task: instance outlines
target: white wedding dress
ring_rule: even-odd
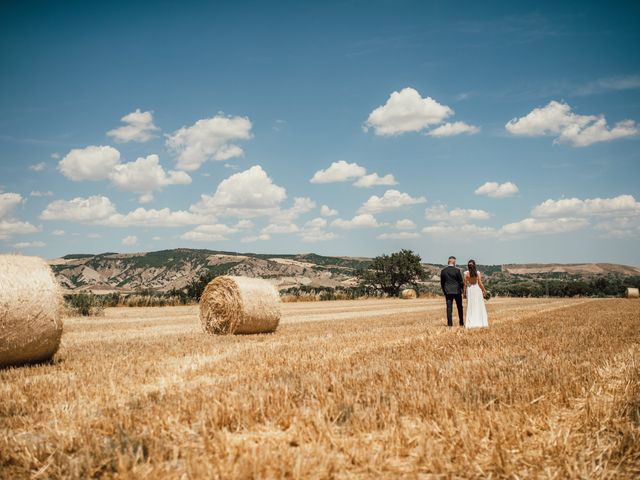
[[[469,329],[476,328],[481,328],[488,327],[488,317],[484,299],[483,291],[477,283],[474,284],[468,283],[467,290],[467,303],[465,323],[465,328]],[[468,278],[469,273],[465,271],[465,277]]]

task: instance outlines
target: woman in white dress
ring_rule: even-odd
[[[474,260],[469,260],[468,265],[468,271],[465,272],[464,281],[464,290],[467,302],[465,325],[466,329],[488,327],[488,317],[484,301],[484,297],[486,290],[482,282],[482,275],[477,270],[476,264]]]

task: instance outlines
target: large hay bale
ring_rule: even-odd
[[[200,300],[200,319],[204,331],[213,334],[239,334],[266,333],[275,331],[278,325],[281,314],[279,293],[272,284],[265,280],[253,278],[234,276],[220,276],[211,281],[205,289]]]
[[[626,297],[631,299],[632,298],[640,298],[640,290],[637,288],[627,288],[626,291]]]
[[[45,361],[51,359],[59,347],[63,324],[62,319],[63,301],[59,286],[48,264],[40,258],[15,255],[0,255],[0,367]]]
[[[417,298],[417,294],[415,290],[413,289],[402,289],[400,297],[403,299],[413,299]]]

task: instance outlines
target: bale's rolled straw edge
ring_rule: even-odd
[[[274,286],[265,280],[253,278],[229,276],[222,276],[214,279],[208,284],[203,293],[200,302],[200,317],[203,330],[208,333],[217,334],[236,334],[267,333],[275,331],[278,325],[280,317],[280,297]]]
[[[63,329],[62,315],[63,309],[63,301],[60,288],[49,266],[40,258],[15,255],[0,255],[0,367],[41,362],[51,359],[58,349]]]
[[[640,290],[637,288],[627,288],[626,293],[626,297],[631,299],[632,298],[640,298]]]

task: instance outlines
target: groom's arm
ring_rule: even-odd
[[[441,271],[440,278],[441,288],[444,295],[445,292],[445,287],[444,289],[445,284],[444,271]]]
[[[460,270],[458,270],[457,273],[457,280],[461,291],[464,291],[464,282]]]

